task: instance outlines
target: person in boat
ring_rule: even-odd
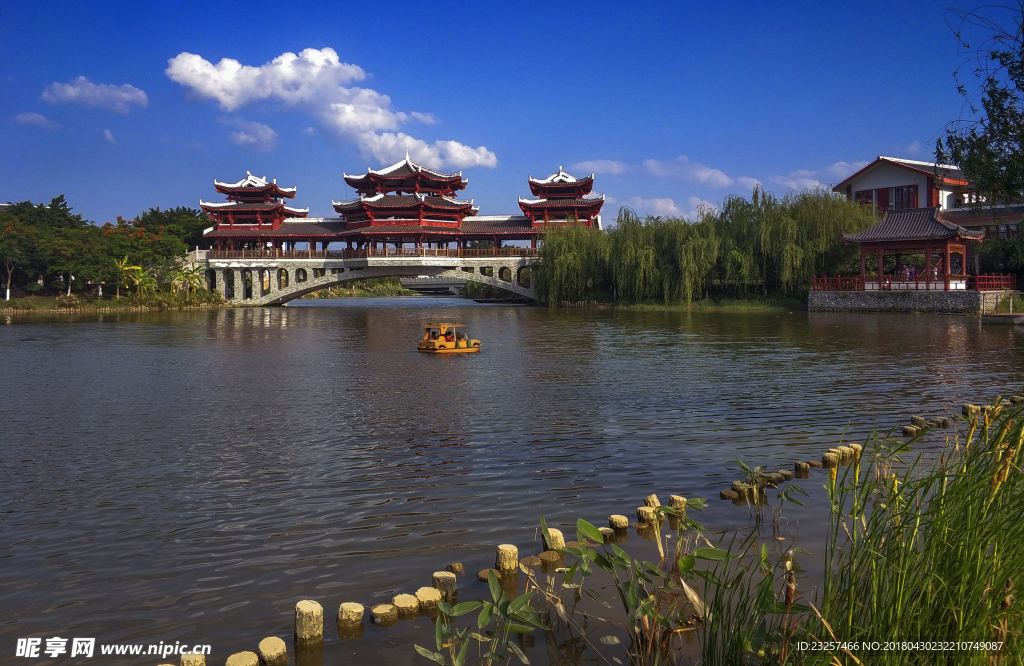
[[[454,336],[451,330],[450,330],[445,333],[445,341],[448,342],[454,342]]]
[[[435,329],[430,331],[430,339],[433,340],[438,340],[439,336],[439,332]]]

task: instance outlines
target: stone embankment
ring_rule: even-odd
[[[808,310],[828,312],[920,312],[980,315],[995,312],[998,303],[1018,292],[937,291],[893,290],[895,291],[811,291],[808,296]]]

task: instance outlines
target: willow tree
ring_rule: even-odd
[[[661,276],[654,244],[654,235],[652,226],[643,222],[633,210],[623,206],[618,215],[615,228],[611,234],[610,261],[611,273],[617,298],[631,304],[652,301],[658,292],[661,280]]]
[[[545,232],[541,241],[538,259],[530,270],[540,297],[551,303],[566,300],[578,300],[588,292],[597,289],[606,289],[608,285],[608,238],[602,231],[586,227],[571,220],[568,224],[553,226]]]

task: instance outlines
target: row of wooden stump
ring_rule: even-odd
[[[393,625],[401,618],[411,618],[420,615],[437,616],[440,602],[456,603],[458,595],[457,577],[466,571],[462,563],[448,564],[445,571],[433,572],[431,586],[419,588],[414,594],[397,594],[389,603],[373,605],[368,611],[372,623],[387,627]],[[561,530],[549,528],[547,537],[543,538],[545,550],[538,556],[519,557],[518,547],[510,544],[499,545],[496,550],[494,567],[477,572],[478,580],[486,582],[492,572],[504,588],[518,585],[517,575],[521,568],[539,568],[550,574],[564,564],[565,557],[558,549],[581,547],[578,541],[566,541]],[[322,663],[317,659],[302,659],[303,655],[321,653],[324,632],[324,611],[320,603],[312,600],[301,600],[295,606],[294,637],[297,663]],[[278,637],[268,637],[261,641],[255,651],[236,652],[227,658],[225,666],[287,666],[288,656],[286,643]],[[340,603],[337,618],[337,630],[341,638],[359,638],[362,634],[366,609],[362,604],[354,602]],[[631,525],[641,531],[661,522],[656,508],[662,505],[656,494],[652,494],[644,499],[644,505],[636,509],[638,523]],[[608,516],[608,527],[598,528],[607,541],[623,541],[631,524],[625,515]],[[205,655],[181,655],[180,666],[206,666]],[[687,500],[683,497],[672,495],[668,506],[681,513],[685,512]],[[585,538],[587,545],[597,545]],[[516,596],[514,590],[508,590],[511,596]]]
[[[810,468],[834,468],[860,458],[863,446],[856,444],[831,448],[823,455],[821,461],[794,462],[794,471],[784,470],[761,474],[759,479],[753,481],[734,481],[729,489],[720,491],[720,498],[742,505],[748,503],[765,504],[764,487],[775,487],[794,478],[808,478]],[[902,427],[902,434],[906,437],[914,437],[934,427],[948,428],[951,418],[943,416],[928,420],[920,416],[912,416],[910,425]],[[965,402],[962,406],[963,417],[969,417],[990,414],[996,409],[995,405],[977,405]],[[1024,396],[1013,395],[1010,399],[1000,402],[1003,407],[1024,403]]]

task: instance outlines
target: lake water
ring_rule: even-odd
[[[1020,387],[1024,365],[1024,335],[1013,326],[982,326],[977,318],[931,315],[677,313],[486,306],[455,299],[412,298],[305,301],[279,309],[0,318],[0,349],[5,387],[0,403],[2,490],[0,497],[0,660],[11,664],[16,637],[96,637],[98,643],[209,643],[213,665],[275,633],[289,642],[295,601],[314,598],[325,607],[324,663],[430,663],[413,653],[412,642],[432,643],[430,619],[410,620],[388,629],[367,625],[363,639],[342,641],[331,631],[339,602],[378,603],[429,584],[432,572],[462,561],[470,574],[460,579],[461,601],[485,594],[473,573],[493,565],[496,544],[516,543],[522,556],[534,551],[539,515],[568,533],[579,516],[603,526],[609,513],[631,515],[651,492],[710,498],[700,520],[715,530],[750,525],[749,512],[716,498],[737,476],[735,459],[791,470],[793,460],[817,459],[841,438],[860,442],[871,428],[908,424],[911,413],[933,417]],[[458,320],[485,343],[481,354],[437,357],[415,352],[424,321]],[[815,502],[785,512],[807,548],[821,538],[824,510]],[[116,664],[162,664],[157,658],[121,657]],[[106,663],[65,656],[32,663]],[[546,654],[568,653],[574,646],[548,646]],[[821,476],[804,486],[820,495]]]

